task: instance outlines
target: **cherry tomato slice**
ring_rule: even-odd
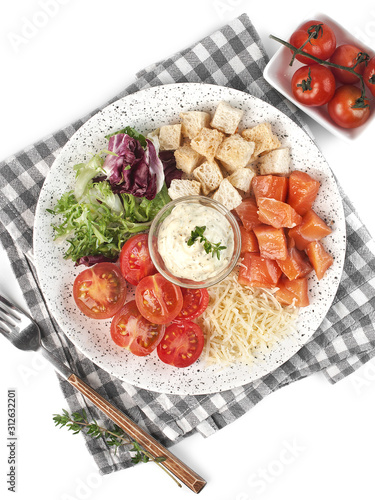
[[[361,91],[359,88],[352,85],[344,85],[337,88],[333,97],[329,102],[327,107],[329,115],[336,124],[344,128],[355,128],[360,126],[366,122],[370,115],[369,101],[365,98],[364,102],[368,107],[354,107],[357,101],[361,96]]]
[[[186,321],[176,321],[167,327],[164,337],[157,347],[157,353],[161,361],[165,363],[179,368],[183,368],[189,366],[197,360],[201,354],[204,346],[204,335],[200,327],[192,321]]]
[[[141,315],[136,305],[135,299],[125,304],[112,319],[111,328],[111,337],[116,344],[127,349],[134,354],[138,356],[145,356],[149,354],[155,349],[162,339],[165,332],[165,325],[159,325],[150,322]]]
[[[121,271],[126,280],[131,284],[136,285],[146,276],[156,273],[156,269],[153,264],[148,249],[148,234],[138,234],[131,237],[124,245],[121,251],[119,259]]]
[[[137,306],[141,314],[152,323],[161,324],[165,324],[174,320],[181,310],[183,302],[182,293],[180,287],[170,282],[160,274],[157,274],[143,278],[138,285],[136,289],[135,298]]]
[[[120,269],[114,263],[102,262],[82,271],[76,278],[73,287],[73,297],[78,307],[86,316],[96,319],[108,319],[115,315],[121,308],[125,301],[127,293],[127,289],[125,280],[121,274]]]
[[[176,320],[190,320],[194,319],[198,317],[204,312],[208,305],[209,301],[209,295],[207,289],[194,289],[182,288],[183,304],[182,308],[180,312],[176,317]]]

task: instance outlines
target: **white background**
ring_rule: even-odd
[[[15,2],[2,2],[0,20],[0,39],[2,70],[0,99],[1,119],[0,160],[82,116],[109,99],[131,82],[136,71],[193,43],[243,12],[247,12],[259,33],[270,56],[278,49],[277,44],[267,37],[271,33],[285,38],[311,12],[308,5],[298,1],[252,2],[248,0],[193,0],[182,2],[167,0],[135,2],[116,0],[59,0],[44,26],[28,32],[30,38],[17,47],[14,35],[23,36],[26,24],[40,21],[43,0],[19,0]],[[194,436],[173,447],[174,452],[207,480],[208,484],[199,496],[204,500],[290,499],[373,498],[373,479],[375,363],[371,363],[333,387],[320,374],[300,381],[268,397],[246,415],[208,439]],[[8,498],[6,482],[6,397],[8,388],[16,388],[18,396],[17,499],[57,500],[146,497],[169,499],[194,497],[187,488],[180,489],[154,465],[149,464],[101,477],[81,438],[54,427],[51,416],[66,406],[53,370],[33,354],[21,353],[0,337],[0,498]],[[333,170],[371,232],[375,235],[375,224],[373,216],[374,182],[373,128],[354,143],[346,144],[309,121],[318,143]],[[341,3],[326,0],[315,8],[334,18],[375,50],[375,6],[368,0],[348,9]],[[20,291],[1,250],[0,290],[24,305]]]

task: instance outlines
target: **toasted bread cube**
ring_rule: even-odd
[[[173,125],[165,125],[160,128],[159,136],[160,150],[177,150],[181,143],[181,124],[177,124]]]
[[[284,148],[276,149],[267,153],[260,157],[258,165],[259,165],[260,173],[262,175],[276,174],[281,175],[288,175],[290,171],[290,157],[289,148]]]
[[[217,130],[211,129],[204,127],[200,131],[192,140],[190,146],[197,152],[209,159],[212,160],[215,156],[217,150],[224,138],[224,134]]]
[[[216,154],[216,158],[220,160],[224,168],[230,173],[234,173],[237,169],[245,167],[249,162],[254,150],[255,144],[244,139],[238,134],[234,134],[224,139],[218,148]]]
[[[181,112],[180,115],[182,127],[182,134],[184,138],[192,139],[199,133],[201,129],[205,127],[209,127],[211,116],[209,113],[201,111],[191,111],[187,112]]]
[[[269,123],[262,123],[251,128],[243,130],[241,134],[244,139],[255,143],[255,147],[253,157],[255,157],[263,153],[279,148],[281,144],[279,140],[275,134],[273,134],[271,126]]]
[[[234,187],[247,193],[250,189],[252,179],[257,175],[251,168],[242,168],[237,170],[227,178]]]
[[[173,179],[168,189],[168,193],[171,199],[174,200],[181,197],[191,195],[199,195],[200,193],[201,184],[195,180],[177,179]]]
[[[219,166],[214,160],[210,161],[206,161],[196,168],[193,173],[194,178],[201,182],[202,194],[206,195],[218,188],[220,184],[223,179],[223,176]]]
[[[229,182],[228,178],[224,178],[219,187],[214,194],[212,198],[217,201],[223,204],[228,210],[232,210],[241,204],[242,200],[241,196],[234,186]]]
[[[177,149],[174,154],[176,161],[176,167],[181,170],[187,174],[191,174],[196,167],[202,162],[204,158],[198,153],[194,150],[188,145],[184,145]]]
[[[239,109],[233,107],[226,102],[222,101],[218,105],[215,111],[213,118],[211,122],[211,127],[219,130],[227,134],[232,134],[236,133],[240,121],[243,115],[243,111]]]

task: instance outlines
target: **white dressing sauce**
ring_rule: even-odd
[[[195,281],[201,281],[219,274],[228,264],[234,251],[234,237],[232,228],[226,217],[211,207],[189,203],[181,203],[175,207],[162,223],[158,234],[158,250],[168,270],[177,277],[189,279]],[[227,248],[220,250],[220,260],[216,255],[212,256],[211,252],[207,254],[199,238],[189,247],[187,243],[191,236],[191,232],[197,227],[206,226],[203,235],[211,244],[219,243]]]

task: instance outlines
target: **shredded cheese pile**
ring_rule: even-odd
[[[259,350],[269,349],[276,341],[292,333],[298,313],[298,308],[291,306],[282,306],[269,290],[244,286],[237,282],[237,272],[233,272],[226,278],[209,289],[210,301],[206,310],[200,318],[199,323],[205,335],[206,339],[202,360],[208,365],[214,364],[224,366],[237,362],[251,364]]]

